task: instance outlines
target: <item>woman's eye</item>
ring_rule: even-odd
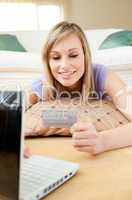
[[[59,60],[61,58],[59,57],[52,57],[53,60]]]
[[[74,54],[70,55],[70,57],[74,58],[78,56],[78,54]]]

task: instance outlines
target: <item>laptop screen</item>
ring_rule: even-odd
[[[5,200],[17,200],[19,195],[19,171],[20,151],[20,147],[21,127],[21,108],[22,110],[21,103],[21,93],[19,92],[13,92],[10,91],[6,92],[0,92],[0,199]]]

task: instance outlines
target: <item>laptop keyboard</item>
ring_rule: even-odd
[[[14,91],[10,92],[12,91],[4,91],[2,92],[1,90],[0,95],[0,105],[1,103],[5,104],[3,103],[10,104],[15,101],[17,96],[17,92],[12,92]]]
[[[74,163],[61,160],[57,160],[50,158],[42,156],[32,156],[28,159],[24,159],[23,166],[22,164],[21,181],[21,188],[20,193],[21,199],[32,199],[30,200],[38,199],[48,194],[48,193],[62,184],[72,176],[73,176],[79,167],[79,165]],[[27,198],[28,195],[33,197]],[[27,197],[25,198],[22,197]]]

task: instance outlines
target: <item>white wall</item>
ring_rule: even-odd
[[[81,25],[83,29],[103,28],[123,28],[132,29],[132,0],[67,0],[67,19],[77,23]]]

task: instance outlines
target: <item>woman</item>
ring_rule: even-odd
[[[33,92],[29,99],[31,104],[35,103],[41,99],[48,100],[58,98],[61,96],[64,91],[69,93],[70,97],[74,96],[75,92],[81,94],[83,102],[87,102],[88,98],[91,94],[96,93],[99,99],[103,97],[105,91],[112,99],[116,107],[131,121],[132,119],[131,105],[131,101],[127,102],[127,97],[130,97],[132,93],[127,88],[124,82],[120,80],[118,76],[111,71],[107,71],[105,67],[101,65],[93,65],[91,62],[91,56],[89,47],[85,36],[81,28],[77,24],[66,22],[61,22],[54,27],[49,34],[48,38],[43,50],[43,57],[45,76],[43,82],[42,80],[36,81],[33,85]],[[73,137],[73,145],[78,151],[89,152],[92,154],[97,154],[109,150],[123,147],[132,145],[132,123],[130,123],[121,127],[101,132],[102,133],[98,134],[92,124],[87,122],[78,122],[72,126],[71,130]]]

